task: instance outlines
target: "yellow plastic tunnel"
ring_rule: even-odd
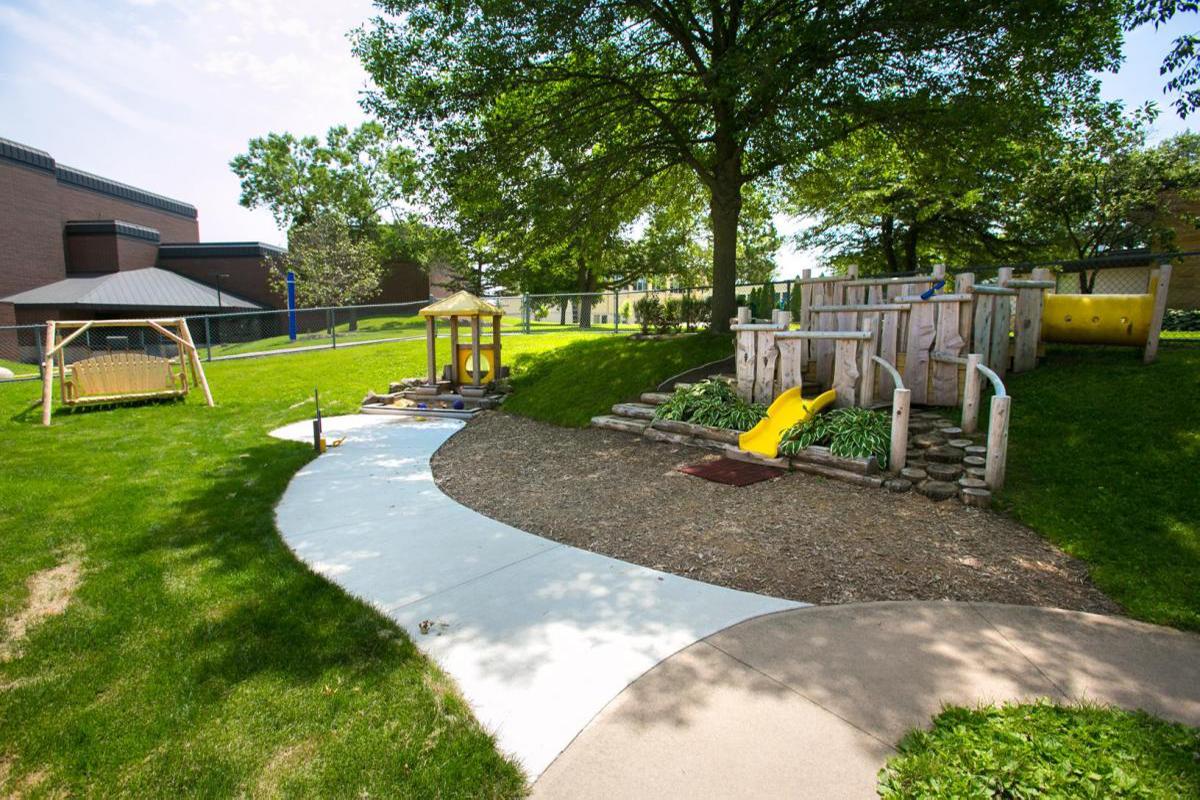
[[[1157,281],[1152,279],[1148,294],[1046,294],[1043,308],[1041,336],[1045,342],[1141,346],[1147,343]]]

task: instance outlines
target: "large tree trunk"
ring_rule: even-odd
[[[711,188],[710,213],[713,241],[713,264],[711,329],[718,332],[728,332],[730,318],[736,315],[736,251],[740,214],[742,205],[740,159],[729,142],[723,148],[719,143],[718,150],[730,150],[715,169],[715,178]]]
[[[880,240],[887,266],[888,272],[894,273],[899,271],[899,267],[895,247],[894,215],[890,214],[884,214],[881,219],[880,232]]]
[[[906,272],[916,272],[918,268],[917,261],[917,250],[918,230],[915,222],[909,222],[904,233],[903,238],[905,265]]]
[[[593,325],[591,321],[593,301],[591,294],[595,289],[596,279],[580,258],[577,262],[577,289],[579,293],[579,315],[578,324],[580,328],[589,328]]]

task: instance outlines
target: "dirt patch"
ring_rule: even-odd
[[[596,429],[567,429],[498,412],[478,416],[444,444],[431,461],[436,482],[449,496],[489,516],[554,540],[706,582],[813,603],[830,604],[894,599],[988,601],[1114,613],[1120,608],[1088,581],[1085,565],[1065,555],[1029,529],[1000,514],[949,503],[937,504],[921,496],[866,489],[799,473],[738,489],[677,472],[677,467],[711,457],[701,450],[646,442],[633,435]]]
[[[254,796],[260,798],[271,798],[282,797],[286,795],[281,787],[285,779],[299,767],[311,761],[315,756],[318,749],[317,742],[312,738],[287,745],[277,750],[264,766],[256,781]]]
[[[0,664],[19,657],[21,643],[31,629],[45,620],[65,612],[79,584],[82,573],[82,555],[77,552],[70,552],[64,560],[56,566],[33,574],[27,581],[28,597],[25,607],[4,621],[4,639],[0,643]]]

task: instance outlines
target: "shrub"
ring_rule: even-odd
[[[697,298],[687,295],[682,298],[680,305],[681,320],[685,323],[688,330],[693,330],[696,326],[709,323],[711,316],[711,305],[708,298]]]
[[[1163,330],[1174,331],[1200,331],[1200,310],[1194,309],[1167,309],[1163,321]]]
[[[664,315],[662,305],[657,296],[646,295],[635,302],[633,307],[636,320],[640,324],[642,333],[647,334],[652,326],[657,326]]]
[[[766,283],[762,286],[751,290],[748,301],[752,311],[752,317],[756,319],[770,319],[773,311],[777,306],[778,301],[773,283]]]
[[[679,298],[668,298],[662,305],[662,314],[657,326],[659,333],[666,333],[678,330],[682,318],[681,307],[681,302]]]
[[[858,408],[843,408],[819,415],[796,424],[784,432],[779,446],[780,454],[793,455],[806,448],[815,445],[828,446],[833,455],[846,458],[862,458],[874,456],[881,467],[886,467],[890,448],[890,417],[885,413]]]
[[[725,381],[705,380],[686,388],[678,388],[667,401],[659,405],[655,413],[655,418],[689,422],[700,425],[735,430],[748,430],[766,416],[766,407],[760,404],[745,403]]]

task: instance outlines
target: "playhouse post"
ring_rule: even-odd
[[[911,399],[911,390],[904,388],[896,388],[893,392],[893,402],[891,436],[891,446],[889,462],[889,469],[898,473],[906,465],[907,449],[908,427]]]
[[[434,316],[426,316],[426,323],[427,347],[427,383],[431,386],[437,386],[436,361],[436,324]]]
[[[449,319],[450,323],[450,350],[451,354],[450,363],[450,371],[451,381],[454,387],[458,386],[462,383],[459,368],[459,317],[451,315]]]
[[[1003,488],[1005,477],[1005,467],[1011,397],[1005,394],[1004,396],[993,396],[991,400],[985,468],[985,481],[993,492]]]
[[[493,380],[499,380],[501,376],[500,372],[501,368],[501,330],[502,316],[498,315],[492,315],[492,370]]]
[[[477,313],[470,317],[472,340],[471,346],[472,360],[472,387],[479,387],[481,383],[480,348],[480,338],[481,334],[480,315]]]
[[[973,433],[977,430],[980,395],[980,385],[981,377],[978,371],[982,358],[980,354],[972,353],[967,355],[967,362],[964,379],[964,384],[961,427],[965,433]]]

